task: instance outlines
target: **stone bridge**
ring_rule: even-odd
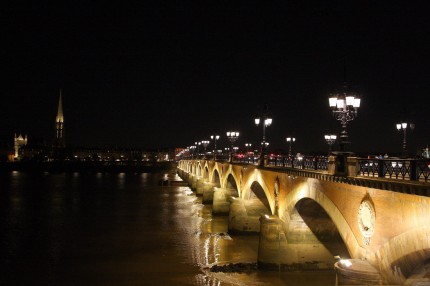
[[[380,284],[401,285],[408,284],[423,273],[430,278],[430,272],[422,269],[430,269],[430,183],[426,182],[397,180],[357,176],[355,158],[348,158],[347,174],[336,173],[336,158],[331,158],[328,171],[312,171],[278,167],[268,167],[208,160],[183,160],[178,162],[178,173],[202,199],[203,203],[213,204],[213,215],[229,215],[229,233],[259,233],[258,264],[260,268],[273,268],[285,270],[322,269],[336,269],[337,285],[356,284]]]

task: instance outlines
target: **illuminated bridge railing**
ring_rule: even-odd
[[[306,170],[313,170],[328,171],[328,158],[323,156],[310,156],[296,157],[292,156],[272,155],[268,155],[267,158],[267,162],[264,166],[275,167],[281,167],[297,169]],[[233,162],[239,163],[254,164],[258,164],[259,160],[259,157],[253,156],[233,156]]]
[[[292,156],[272,155],[268,155],[267,158],[267,162],[264,166],[278,167],[282,167],[298,169],[307,170],[315,170],[328,171],[328,157],[324,156],[310,156],[296,157]],[[233,156],[233,162],[238,163],[252,164],[256,165],[259,161],[259,156]],[[221,155],[217,157],[217,161],[228,161],[230,156]]]
[[[309,170],[313,170],[328,171],[328,157],[322,156],[305,156],[301,157],[287,156],[268,156],[267,166],[284,167],[298,169]]]
[[[379,159],[357,158],[356,177],[365,177],[384,178],[394,180],[404,180],[426,182],[430,182],[430,159],[394,159],[390,158],[386,159]],[[265,166],[272,167],[288,168],[305,170],[324,171],[328,171],[329,167],[329,161],[327,156],[305,156],[299,157],[276,155],[268,155]],[[233,156],[233,162],[237,163],[252,164],[254,165],[258,164],[259,158],[255,156]],[[216,161],[229,161],[229,155],[218,155]],[[195,156],[186,159],[204,159],[204,156]],[[206,155],[206,159],[213,159]]]
[[[430,168],[430,159],[370,159],[358,158],[358,174],[359,176],[384,178],[400,180],[405,180],[429,182]]]

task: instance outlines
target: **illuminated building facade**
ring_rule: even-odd
[[[28,139],[26,134],[24,138],[20,133],[17,137],[16,133],[15,132],[14,139],[14,159],[17,159],[21,157],[20,155],[20,151],[21,147],[26,146],[28,142]]]

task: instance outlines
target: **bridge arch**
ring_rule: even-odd
[[[250,208],[254,209],[254,212],[259,212],[254,214],[258,215],[267,214],[272,214],[273,212],[272,207],[270,201],[267,196],[266,192],[260,184],[259,182],[255,181],[250,185],[249,190],[248,190],[244,192],[241,198],[245,201],[248,206],[253,206]]]
[[[315,255],[314,257],[310,257],[307,259],[316,261],[320,260],[324,261],[325,260],[332,261],[334,256],[339,256],[343,258],[350,258],[350,255],[344,242],[340,235],[340,233],[335,224],[328,214],[319,203],[310,198],[301,198],[296,204],[293,210],[290,214],[290,221],[287,232],[287,240],[291,243],[295,241],[301,244],[307,244],[322,245],[326,251],[313,251],[311,255]],[[327,259],[320,259],[324,257]]]
[[[207,165],[205,165],[203,174],[203,178],[207,180],[209,179],[209,170]]]
[[[280,182],[279,177],[276,177],[274,185],[274,214],[278,216],[279,216],[279,204],[280,186]]]
[[[203,176],[202,175],[202,166],[200,162],[199,162],[197,166],[197,171],[196,175],[199,177]]]
[[[223,185],[225,189],[229,189],[231,192],[232,190],[231,194],[232,196],[237,197],[239,196],[239,190],[237,182],[237,178],[235,177],[234,173],[227,173],[225,177],[222,185]]]
[[[283,201],[288,203],[283,207],[281,203],[282,212],[280,214],[280,218],[284,221],[285,227],[287,231],[296,218],[295,216],[298,212],[297,207],[302,209],[302,213],[315,218],[315,214],[306,213],[307,208],[312,209],[313,206],[318,210],[317,214],[325,214],[326,220],[332,222],[331,228],[335,228],[338,232],[342,241],[346,248],[346,253],[344,255],[348,254],[348,256],[356,258],[359,257],[365,257],[365,251],[359,244],[351,228],[341,212],[331,200],[323,192],[319,191],[311,190],[309,186],[309,182],[304,181],[304,182],[295,184],[293,189],[289,192]],[[318,232],[314,225],[314,231]]]
[[[271,213],[272,214],[274,214],[274,209],[275,205],[268,187],[267,186],[264,180],[261,179],[261,177],[257,177],[256,180],[252,178],[247,181],[244,186],[240,191],[240,196],[242,199],[249,200],[250,198],[254,198],[254,195],[260,199],[261,201],[265,206]]]
[[[197,174],[196,169],[196,162],[193,162],[191,165],[191,172],[194,176],[195,175]]]
[[[414,274],[423,266],[430,264],[430,227],[421,227],[409,231],[395,237],[386,242],[377,252],[375,256],[379,257],[381,273],[390,283],[402,282]]]
[[[214,183],[216,187],[221,187],[221,180],[218,169],[216,168],[214,168],[213,171],[211,178],[211,183]]]
[[[239,180],[234,172],[232,172],[232,169],[230,169],[223,175],[222,186],[222,187],[227,188],[234,188],[239,192],[240,181]]]

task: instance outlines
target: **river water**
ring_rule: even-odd
[[[93,286],[104,285],[211,285],[218,286],[241,285],[335,285],[335,275],[333,271],[315,272],[296,272],[282,273],[275,271],[248,271],[240,273],[209,272],[209,266],[231,263],[255,263],[257,259],[258,235],[228,235],[228,217],[218,216],[212,217],[211,206],[202,204],[200,199],[186,186],[160,186],[159,181],[163,176],[176,177],[174,170],[167,173],[60,173],[56,174],[43,172],[32,173],[10,172],[0,174],[0,285],[89,285]]]

